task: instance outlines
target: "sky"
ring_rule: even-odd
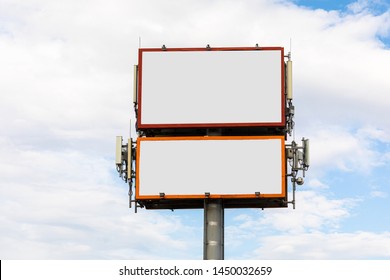
[[[303,186],[298,186],[296,209],[225,209],[225,259],[390,259],[390,120],[388,113],[390,106],[390,77],[390,2],[386,0],[369,1],[227,0],[171,0],[167,1],[89,0],[66,1],[50,0],[0,0],[0,259],[203,259],[203,210],[156,211],[140,209],[137,214],[128,207],[128,187],[118,176],[115,169],[115,135],[135,136],[132,105],[133,65],[137,63],[137,47],[202,47],[207,45],[223,47],[236,46],[281,46],[292,52],[294,72],[295,139],[310,138],[311,164]]]

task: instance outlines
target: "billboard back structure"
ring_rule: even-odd
[[[203,208],[203,199],[223,199],[226,208],[231,207],[283,207],[287,198],[285,144],[283,136],[215,136],[197,137],[143,137],[137,139],[136,184],[136,200],[142,203],[148,208]]]
[[[138,129],[171,128],[182,128],[241,127],[285,127],[285,100],[284,49],[280,47],[248,48],[170,48],[166,49],[156,48],[139,48],[139,55],[137,85],[137,99],[138,103],[137,122]]]

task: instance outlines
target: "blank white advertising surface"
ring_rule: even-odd
[[[283,115],[284,102],[283,95],[284,80],[283,75],[284,69],[283,47],[274,49],[260,50],[188,51],[165,51],[152,49],[140,49],[139,62],[139,82],[138,86],[139,94],[139,127],[169,127],[177,125],[185,127],[215,125],[232,126],[271,125],[280,126],[284,124]]]
[[[206,193],[210,193],[210,197],[255,197],[255,193],[259,192],[262,197],[283,197],[285,193],[285,178],[284,137],[280,136],[226,137],[191,137],[161,138],[139,138],[137,148],[137,162],[136,173],[137,199],[155,199],[159,198],[160,193],[164,193],[166,198],[204,198]]]

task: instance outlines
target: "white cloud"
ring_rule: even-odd
[[[312,164],[309,170],[318,175],[331,170],[339,170],[347,172],[357,172],[368,175],[376,168],[388,164],[388,152],[385,147],[381,148],[376,147],[378,143],[389,143],[387,133],[382,129],[367,126],[354,131],[347,127],[338,125],[333,125],[329,126],[317,122],[317,129],[312,126],[308,129],[304,129],[311,134],[306,134],[310,140],[310,155]],[[315,131],[310,133],[309,131]]]
[[[348,198],[329,198],[320,192],[332,188],[321,179],[332,167],[347,172],[369,172],[375,168],[388,164],[390,158],[388,150],[390,123],[386,116],[390,103],[387,97],[390,87],[387,71],[390,60],[389,52],[378,38],[390,34],[390,13],[371,13],[364,0],[351,4],[349,12],[302,9],[287,1],[134,1],[116,0],[109,3],[101,1],[1,1],[0,6],[0,112],[0,178],[0,249],[1,258],[200,258],[202,231],[196,226],[189,225],[185,214],[147,211],[134,215],[126,209],[127,188],[113,177],[114,135],[128,135],[129,120],[132,116],[132,65],[137,63],[137,52],[139,36],[143,47],[158,47],[165,43],[168,47],[223,46],[282,45],[288,49],[292,37],[297,136],[302,131],[311,139],[312,157],[308,180],[310,191],[299,191],[297,209],[269,209],[260,220],[249,214],[242,214],[227,231],[227,242],[236,242],[241,235],[244,241],[259,237],[256,231],[285,231],[292,235],[260,236],[267,243],[251,257],[262,256],[270,248],[268,257],[294,256],[299,249],[301,257],[337,258],[338,242],[348,241],[341,256],[350,256],[345,252],[350,249],[360,258],[373,257],[380,241],[388,243],[388,233],[334,233],[342,222],[350,216],[355,200]],[[370,241],[370,246],[361,253],[354,251],[365,240]],[[371,189],[371,196],[385,197],[383,189]],[[377,256],[386,258],[388,247],[379,248]],[[311,255],[311,250],[322,242],[323,246]]]
[[[225,244],[228,255],[235,253],[235,258],[244,259],[382,259],[387,259],[390,255],[390,247],[385,244],[389,244],[390,232],[383,232],[377,233],[364,231],[340,232],[340,225],[354,214],[354,208],[362,202],[356,199],[330,199],[325,196],[313,191],[297,191],[297,206],[296,210],[288,209],[268,209],[260,212],[256,210],[243,214],[238,214],[234,219],[231,225],[226,228],[225,233],[226,239]],[[245,251],[236,251],[241,247],[246,247]]]
[[[357,14],[362,13],[367,14],[369,13],[376,14],[380,13],[389,8],[389,4],[387,1],[383,0],[369,0],[371,1],[365,0],[358,0],[356,1],[351,3],[347,5],[347,10],[350,12]]]
[[[390,134],[389,132],[382,129],[377,128],[371,125],[367,126],[360,128],[357,132],[358,137],[363,138],[367,138],[367,139],[376,141],[384,143],[390,143]]]
[[[385,198],[389,195],[388,194],[382,191],[374,190],[376,191],[371,191],[370,194],[371,197],[376,198]]]
[[[382,187],[378,185],[374,185],[374,184],[370,186],[370,197],[373,198],[387,198],[388,196],[388,192],[383,191],[383,187]]]
[[[235,236],[240,232],[244,233],[248,236],[256,232],[261,232],[265,227],[270,231],[274,231],[287,232],[293,234],[302,234],[307,232],[328,231],[332,231],[337,230],[341,222],[350,216],[350,212],[359,200],[349,198],[345,199],[330,199],[323,195],[312,191],[298,191],[296,194],[296,208],[294,211],[291,207],[287,209],[266,209],[260,213],[252,211],[252,215],[243,215],[236,219],[237,224],[228,229],[233,231]],[[289,194],[291,200],[292,194]]]
[[[321,181],[321,180],[317,178],[313,178],[313,176],[310,176],[310,180],[309,178],[308,182],[305,182],[305,187],[307,187],[317,189],[328,189],[329,187],[328,185],[322,182]]]
[[[192,238],[198,238],[191,226],[185,225],[173,215],[166,215],[151,211],[142,211],[137,215],[132,214],[127,205],[127,190],[125,185],[119,188],[114,184],[115,180],[111,173],[112,164],[111,160],[105,160],[100,157],[73,151],[65,151],[57,152],[24,150],[16,148],[3,142],[1,146],[1,153],[9,159],[13,158],[16,162],[1,163],[0,174],[2,181],[0,192],[1,225],[0,254],[2,259],[123,259],[194,258]],[[168,252],[163,248],[170,248]]]
[[[257,248],[249,258],[256,259],[302,259],[306,260],[317,259],[331,259],[335,260],[350,259],[388,259],[390,256],[390,232],[380,233],[363,232],[343,233],[338,233],[326,234],[318,232],[296,235],[288,235],[268,236],[259,240],[258,243],[263,244]]]

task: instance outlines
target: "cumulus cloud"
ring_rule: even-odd
[[[298,235],[267,236],[259,241],[262,245],[254,251],[253,255],[249,256],[253,259],[285,259],[290,260],[294,259],[313,260],[319,260],[330,259],[334,260],[379,259],[388,259],[390,256],[390,233],[355,232],[351,233],[336,233],[326,234],[317,232]]]
[[[317,178],[312,178],[312,176],[310,176],[310,180],[304,184],[306,185],[304,186],[316,189],[328,189],[329,187],[330,186],[326,184],[321,181]]]
[[[275,234],[284,233],[295,235],[321,231],[330,232],[337,231],[342,221],[348,218],[352,209],[360,202],[356,199],[330,199],[323,195],[312,191],[300,191],[296,193],[297,206],[295,210],[291,208],[285,209],[267,209],[261,212],[253,211],[244,215],[242,214],[236,217],[233,225],[228,228],[234,238],[241,236],[237,240],[242,240],[256,236],[263,235],[264,231],[268,235],[271,231]]]
[[[0,193],[1,224],[0,253],[2,259],[127,259],[194,258],[193,252],[197,251],[191,240],[199,238],[197,230],[191,226],[182,224],[175,214],[167,216],[163,213],[144,211],[137,215],[132,214],[127,205],[127,187],[118,187],[114,182],[119,180],[113,177],[111,172],[112,164],[111,160],[74,151],[53,152],[24,150],[2,142],[0,153],[8,158],[16,158],[18,163],[10,164],[1,163],[0,175],[2,182]]]
[[[369,127],[363,127],[354,132],[351,128],[335,125],[330,126],[321,126],[316,131],[311,134],[311,149],[312,167],[315,173],[320,173],[328,170],[337,169],[349,172],[360,172],[368,175],[374,168],[384,165],[388,162],[386,147],[381,149],[377,147],[377,143],[388,143],[387,136],[383,130]]]
[[[311,138],[312,160],[308,181],[309,190],[298,192],[299,209],[267,209],[259,220],[249,212],[238,216],[227,229],[227,242],[236,242],[237,248],[243,244],[234,237],[241,236],[243,241],[258,238],[267,243],[248,257],[261,257],[270,249],[268,257],[294,257],[297,251],[311,252],[309,247],[321,242],[325,245],[311,255],[301,253],[298,257],[317,257],[332,258],[342,248],[335,243],[348,239],[352,242],[343,250],[355,250],[364,239],[374,244],[357,257],[374,257],[375,239],[388,243],[388,234],[354,232],[336,234],[339,225],[350,216],[356,201],[352,198],[331,198],[324,192],[334,187],[323,180],[325,174],[334,168],[348,173],[359,172],[369,174],[376,168],[386,166],[389,161],[390,121],[386,116],[390,103],[387,97],[390,87],[387,75],[390,56],[385,42],[390,30],[389,9],[373,13],[367,0],[355,2],[345,11],[313,10],[297,6],[292,1],[134,1],[116,0],[109,3],[100,1],[58,1],[37,0],[33,1],[1,1],[0,6],[0,112],[0,154],[0,213],[0,258],[84,259],[89,258],[201,258],[202,223],[190,224],[186,212],[173,213],[146,211],[134,216],[127,208],[127,187],[114,176],[114,143],[116,135],[129,135],[131,118],[134,123],[132,108],[132,65],[137,63],[137,46],[157,47],[165,43],[169,47],[234,46],[274,45],[289,48],[291,37],[294,66],[294,100],[296,107],[296,134]],[[386,199],[383,188],[370,189],[372,198]],[[385,245],[376,256],[388,257]],[[277,233],[277,237],[258,233]],[[289,239],[283,231],[294,237]]]
[[[389,195],[388,194],[382,191],[374,190],[370,192],[370,196],[374,198],[385,198]]]

